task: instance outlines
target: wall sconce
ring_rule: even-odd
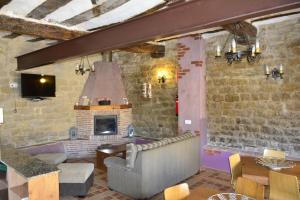
[[[271,75],[274,80],[275,78],[275,80],[279,78],[282,79],[283,79],[283,74],[284,74],[283,70],[283,66],[282,64],[278,67],[275,66],[271,71],[268,65],[265,65],[265,74],[267,78],[268,79],[270,75]]]
[[[142,88],[142,93],[144,98],[150,98],[148,99],[152,98],[152,87],[151,83],[143,83]]]
[[[166,82],[166,78],[164,74],[162,77],[161,75],[158,79],[160,84],[161,82],[162,84]]]
[[[167,71],[158,71],[158,76],[157,74],[159,83],[164,84],[166,82],[167,78]]]

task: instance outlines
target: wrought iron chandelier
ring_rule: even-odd
[[[222,52],[223,52],[228,64],[232,64],[234,62],[240,62],[244,56],[245,57],[246,57],[248,62],[251,64],[259,60],[260,58],[261,53],[260,46],[258,39],[252,37],[247,34],[240,34],[241,32],[239,29],[241,28],[239,24],[235,24],[232,33],[230,33],[225,42],[221,50],[221,45],[217,45],[216,52],[216,58],[221,58],[222,56]],[[247,46],[245,50],[237,50],[237,43]],[[229,47],[227,52],[225,52],[225,50],[226,46],[229,41],[232,41],[228,45]]]
[[[89,71],[94,72],[95,70],[95,68],[93,64],[91,66],[88,58],[88,56],[84,56],[86,57],[81,57],[80,62],[77,66],[76,64],[75,71],[75,72],[78,76],[78,74],[83,75],[87,72]],[[85,67],[85,62],[84,60],[86,59],[88,66],[89,67]]]

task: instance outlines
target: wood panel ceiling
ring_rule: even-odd
[[[13,39],[21,35],[27,35],[34,36],[27,42],[36,42],[45,39],[50,39],[56,41],[68,40],[92,32],[92,30],[98,29],[122,22],[135,17],[157,9],[160,9],[168,4],[182,0],[179,0],[102,0],[20,0],[0,0],[0,32],[3,31],[1,35],[5,38]]]

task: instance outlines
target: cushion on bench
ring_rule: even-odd
[[[92,163],[62,163],[57,166],[61,171],[59,175],[59,182],[62,183],[85,183],[86,181],[93,172],[94,170],[94,164]]]
[[[50,164],[54,164],[55,165],[59,164],[63,162],[67,159],[67,157],[65,153],[41,153],[43,154],[38,154],[34,156],[34,157]]]

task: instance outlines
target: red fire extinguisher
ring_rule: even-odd
[[[178,99],[178,95],[176,95],[176,116],[178,116],[179,108],[179,104],[177,103],[179,103]]]

